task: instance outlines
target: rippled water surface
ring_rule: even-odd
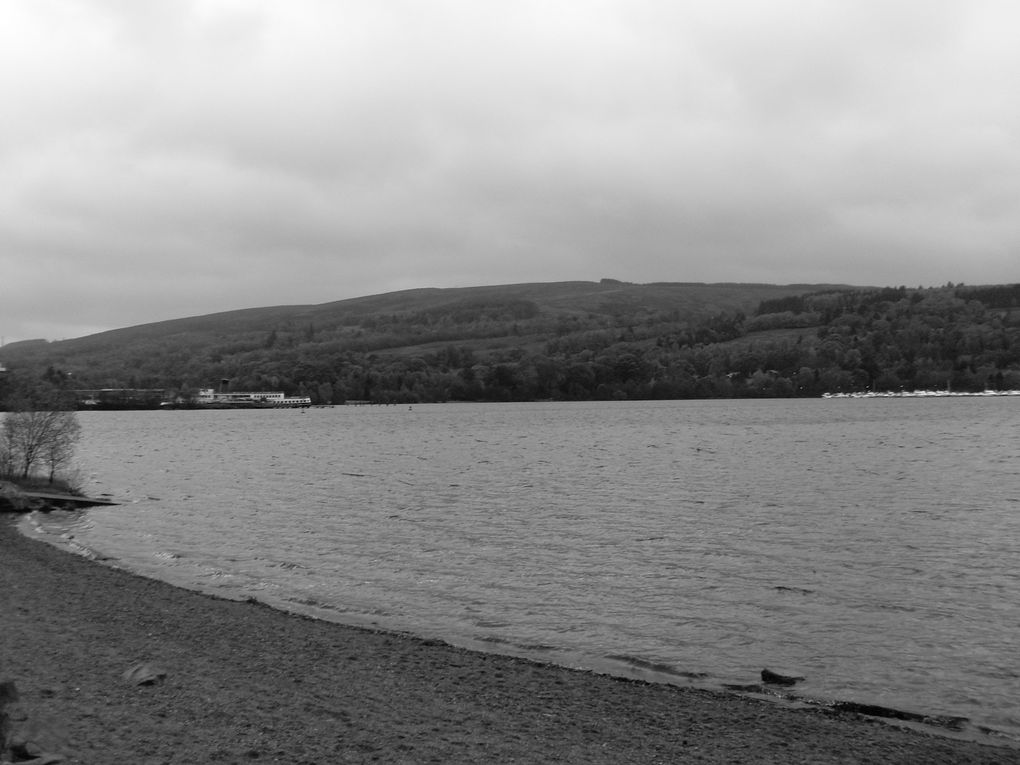
[[[340,621],[403,630],[559,663],[660,679],[696,676],[703,685],[756,682],[761,667],[789,668],[806,677],[800,693],[961,717],[1020,736],[1020,663],[1016,654],[1020,614],[1020,401],[1008,399],[829,400],[338,407],[332,409],[81,413],[84,437],[78,454],[88,492],[111,494],[125,504],[46,519],[50,531],[73,533],[75,542],[147,575],[231,597],[248,597]]]

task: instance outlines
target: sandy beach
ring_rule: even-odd
[[[20,534],[14,515],[0,515],[0,681],[14,681],[21,700],[7,711],[46,751],[62,753],[65,762],[91,765],[179,763],[700,763],[1020,763],[1020,750],[897,728],[869,717],[823,709],[794,709],[737,695],[638,682],[461,649],[438,642],[338,625],[279,612],[257,603],[221,600],[103,566]],[[126,680],[123,673],[142,662],[166,674],[151,685]]]

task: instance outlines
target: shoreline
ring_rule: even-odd
[[[14,514],[0,517],[0,679],[16,682],[24,717],[38,725],[46,751],[60,751],[71,765],[126,761],[145,763],[237,762],[335,763],[348,762],[737,762],[1020,763],[1018,749],[894,726],[853,712],[791,707],[741,695],[625,679],[456,647],[443,642],[327,622],[274,609],[257,602],[225,600],[111,568],[21,534]],[[167,674],[153,685],[133,685],[121,676],[139,662],[151,663]]]
[[[796,683],[769,683],[764,680],[739,682],[708,681],[702,673],[681,671],[667,665],[659,665],[626,655],[601,656],[565,653],[560,658],[548,658],[510,642],[422,633],[392,624],[381,623],[373,617],[353,618],[349,613],[340,619],[330,608],[283,600],[266,599],[255,595],[225,595],[217,591],[163,579],[156,575],[143,573],[122,567],[119,560],[62,535],[59,539],[39,526],[37,511],[24,515],[17,528],[23,535],[99,564],[124,571],[134,576],[157,579],[178,588],[203,594],[214,599],[249,602],[299,617],[384,634],[447,644],[459,650],[517,658],[527,662],[627,680],[747,697],[791,708],[811,708],[830,711],[852,711],[880,722],[941,736],[997,746],[1009,746],[1020,750],[1020,739],[1004,731],[983,726],[963,716],[946,713],[926,713],[861,701],[851,701],[801,692]]]

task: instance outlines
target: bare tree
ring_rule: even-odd
[[[55,410],[26,411],[7,412],[3,422],[2,442],[0,446],[0,463],[4,463],[10,472],[28,478],[38,463],[44,463],[49,469],[49,481],[53,481],[56,471],[70,460],[74,447],[80,436],[80,428],[75,411]]]
[[[73,457],[75,447],[81,435],[81,428],[75,412],[71,411],[55,412],[59,416],[50,438],[44,446],[42,457],[48,469],[50,484],[54,482],[57,471],[66,467]]]

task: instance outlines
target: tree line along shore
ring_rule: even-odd
[[[425,291],[428,303],[416,291],[286,313],[267,309],[168,322],[55,343],[17,343],[0,350],[7,372],[0,375],[0,402],[21,398],[43,389],[51,396],[73,397],[73,390],[112,388],[157,391],[161,399],[185,401],[202,388],[222,384],[231,391],[279,391],[321,406],[348,402],[399,403],[462,401],[616,400],[817,396],[860,392],[949,391],[956,393],[1020,390],[1020,285],[871,288],[748,287],[711,285],[673,286],[612,283],[590,286],[585,298],[551,300],[538,286],[482,292]],[[761,297],[748,310],[738,309],[753,297]]]

